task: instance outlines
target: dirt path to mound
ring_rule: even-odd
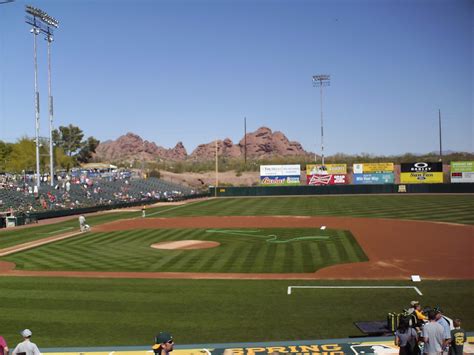
[[[474,279],[474,226],[422,221],[337,217],[269,217],[260,216],[256,217],[200,217],[132,219],[116,221],[95,227],[93,232],[100,232],[139,229],[176,228],[248,228],[303,227],[318,228],[324,224],[328,228],[350,230],[369,258],[368,262],[335,265],[319,270],[314,273],[298,274],[292,273],[284,274],[196,273],[108,272],[47,271],[32,271],[12,270],[10,264],[2,266],[0,262],[0,275],[21,276],[101,277],[106,278],[172,278],[195,279],[399,279],[408,280],[414,273],[425,279]]]

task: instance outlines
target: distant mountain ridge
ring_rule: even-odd
[[[158,159],[178,161],[189,160],[204,161],[215,159],[216,141],[198,145],[192,153],[188,154],[182,142],[178,142],[174,148],[168,149],[159,146],[153,142],[150,142],[133,133],[130,132],[114,140],[109,140],[100,143],[96,150],[95,160],[102,161],[153,161]],[[236,144],[233,143],[231,139],[227,138],[217,141],[218,156],[226,158],[244,158],[246,146],[247,157],[252,159],[267,158],[278,156],[305,156],[310,154],[303,149],[302,145],[298,142],[289,140],[283,133],[278,131],[274,132],[268,127],[261,127],[254,132],[248,133]]]

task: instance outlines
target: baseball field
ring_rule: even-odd
[[[142,219],[140,211],[122,211],[86,216],[93,231],[79,234],[77,218],[40,223],[36,226],[0,231],[0,301],[2,312],[2,336],[14,342],[20,329],[29,328],[35,332],[35,341],[43,347],[149,345],[158,330],[170,330],[180,344],[274,341],[334,338],[361,335],[352,322],[384,319],[388,312],[401,311],[415,298],[425,305],[442,307],[448,316],[463,318],[465,330],[474,331],[474,195],[375,195],[370,196],[328,196],[208,199],[177,205],[163,205],[147,209],[147,217]],[[412,283],[409,277],[415,274],[422,276],[422,283]],[[294,288],[289,295],[288,286],[318,286],[326,288]]]

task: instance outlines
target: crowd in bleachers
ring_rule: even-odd
[[[10,211],[17,212],[30,212],[61,209],[69,209],[101,205],[109,205],[126,202],[135,202],[155,200],[178,200],[196,192],[190,188],[156,178],[144,178],[138,174],[126,171],[75,170],[69,173],[63,172],[56,174],[53,186],[51,186],[49,176],[41,176],[41,182],[38,190],[34,174],[24,174],[20,175],[8,174],[0,175],[0,212]]]

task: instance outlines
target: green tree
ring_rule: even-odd
[[[100,142],[100,141],[91,136],[84,142],[82,142],[82,146],[80,150],[77,155],[77,160],[81,163],[86,163],[90,161],[96,149]]]
[[[61,147],[55,147],[54,150],[54,155],[55,165],[56,169],[64,169],[69,170],[76,165],[76,162],[74,158],[67,155]]]
[[[100,142],[92,136],[83,141],[84,136],[83,131],[78,127],[70,124],[67,126],[60,126],[59,129],[53,131],[53,141],[57,147],[61,148],[66,155],[73,159],[72,162],[67,160],[67,165],[72,164],[71,167],[78,163],[85,163],[89,162],[95,152],[96,149]]]
[[[60,126],[58,130],[53,130],[53,141],[57,146],[62,148],[67,155],[71,157],[81,148],[84,135],[82,131],[79,127],[70,124],[67,126]]]
[[[27,137],[23,137],[18,140],[18,142],[12,145],[12,149],[6,161],[6,171],[11,172],[19,173],[23,170],[32,171],[36,171],[36,151],[35,144],[34,140]]]
[[[6,171],[6,165],[7,161],[9,158],[13,148],[13,144],[0,141],[0,172],[2,172]]]

